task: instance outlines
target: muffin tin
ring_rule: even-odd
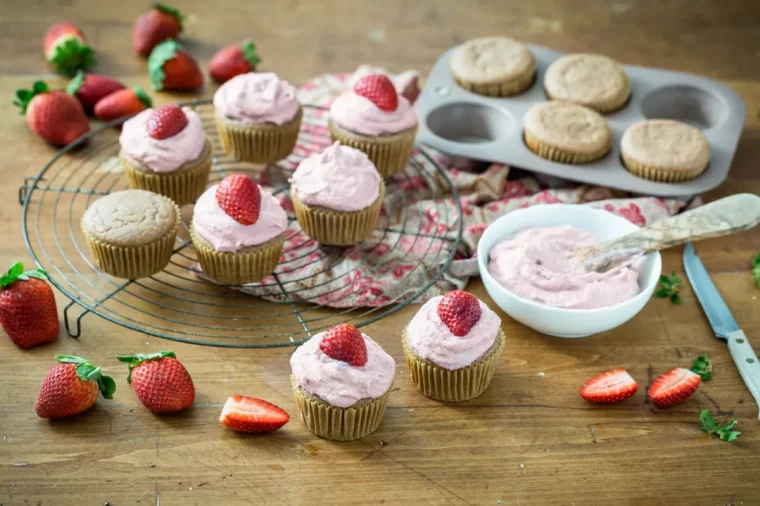
[[[548,66],[564,54],[544,47],[528,45],[536,58],[537,74],[534,83],[526,92],[513,97],[495,98],[474,94],[458,86],[450,74],[449,65],[454,49],[450,49],[439,58],[417,102],[420,125],[417,141],[448,154],[480,160],[500,162],[544,174],[574,181],[602,185],[642,194],[665,196],[684,196],[698,194],[716,187],[727,177],[744,123],[746,107],[739,95],[729,88],[711,79],[683,73],[629,65],[623,66],[631,81],[632,94],[628,104],[618,111],[605,115],[613,135],[611,151],[598,161],[589,164],[571,165],[554,162],[541,158],[530,150],[523,141],[523,118],[528,109],[537,103],[547,100],[543,87],[543,78]],[[627,171],[621,162],[620,141],[625,130],[637,122],[646,119],[675,119],[700,128],[710,144],[711,160],[706,171],[694,180],[678,183],[655,182],[637,177]]]

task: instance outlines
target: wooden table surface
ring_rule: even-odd
[[[417,308],[410,307],[366,329],[400,364],[384,422],[375,434],[356,442],[336,443],[314,437],[297,419],[288,379],[290,349],[240,351],[175,344],[129,331],[89,314],[79,341],[62,334],[56,343],[25,352],[0,338],[0,504],[80,505],[341,504],[575,504],[760,505],[760,430],[757,407],[741,381],[723,342],[715,339],[688,285],[680,306],[655,298],[631,323],[587,340],[559,340],[540,335],[503,316],[507,342],[503,361],[487,393],[463,405],[446,405],[424,398],[413,388],[405,368],[398,334]],[[741,94],[747,105],[747,121],[729,180],[707,196],[711,199],[742,191],[760,193],[760,5],[757,1],[591,1],[579,3],[551,0],[476,3],[456,0],[345,2],[194,0],[180,3],[187,15],[185,45],[204,63],[221,45],[250,36],[258,43],[267,68],[296,84],[325,71],[350,71],[364,63],[428,71],[441,51],[471,37],[499,33],[564,51],[602,52],[623,62],[697,73],[721,80]],[[144,62],[131,53],[131,26],[143,2],[1,0],[0,7],[0,221],[4,229],[0,266],[18,259],[32,261],[22,242],[16,192],[24,177],[35,175],[55,151],[30,133],[10,103],[13,91],[41,77],[62,84],[45,66],[40,43],[47,25],[64,19],[79,22],[100,54],[97,70],[148,88]],[[675,366],[688,366],[699,353],[708,353],[715,364],[714,378],[686,402],[664,412],[651,407],[643,394],[615,407],[596,407],[585,402],[576,393],[586,379],[609,368],[626,367],[645,390],[653,377]],[[103,401],[83,416],[53,424],[37,418],[33,408],[38,388],[56,353],[84,355],[120,380],[116,400]],[[122,379],[125,369],[112,356],[125,351],[149,352],[169,348],[176,351],[193,376],[198,393],[194,408],[180,416],[157,417],[144,410]],[[752,257],[760,251],[758,230],[700,244],[698,250],[735,317],[760,352],[759,290],[752,282],[748,271]],[[216,421],[226,396],[239,393],[263,397],[291,412],[292,422],[273,435],[245,437],[225,429]],[[737,418],[742,436],[732,445],[699,431],[699,411],[706,408]],[[679,250],[664,254],[665,269],[682,271]],[[488,301],[480,282],[473,282],[469,288]],[[160,103],[176,100],[176,95],[156,94]],[[211,96],[214,88],[207,85],[202,96]],[[68,301],[58,293],[59,308]]]

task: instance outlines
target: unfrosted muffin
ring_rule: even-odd
[[[168,263],[172,254],[177,231],[180,223],[180,211],[176,204],[168,198],[154,193],[142,190],[127,190],[113,193],[94,202],[83,215],[81,226],[91,251],[100,267],[104,272],[120,278],[136,279],[150,276],[162,270]]]
[[[516,95],[526,90],[532,84],[536,71],[535,58],[526,45],[508,37],[493,36],[470,40],[456,48],[450,63],[450,70],[453,78],[463,88],[481,95],[500,97]]]
[[[544,87],[547,95],[550,99],[571,102],[591,108],[601,113],[609,113],[617,110],[624,106],[630,97],[631,89],[629,78],[623,68],[614,60],[605,56],[592,54],[571,54],[559,58],[549,66],[544,77]]]

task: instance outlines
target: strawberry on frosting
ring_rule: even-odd
[[[252,225],[256,223],[259,217],[261,206],[261,192],[259,186],[250,177],[240,174],[236,174],[227,177],[219,184],[216,190],[215,195],[218,204],[225,213],[239,223],[245,225]]]
[[[461,290],[455,290],[445,295],[438,306],[437,312],[442,321],[454,335],[461,337],[466,336],[471,329],[480,319],[482,313],[478,299],[473,295]]]
[[[390,112],[397,110],[399,103],[399,98],[396,90],[393,84],[388,77],[382,74],[370,74],[358,80],[353,89],[356,94],[365,97],[383,111]]]
[[[155,139],[162,140],[179,134],[188,124],[188,118],[182,109],[176,105],[170,104],[155,109],[151,114],[146,124],[146,128],[148,135]]]

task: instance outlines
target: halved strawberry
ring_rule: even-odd
[[[236,431],[248,433],[259,433],[272,431],[280,428],[288,422],[290,417],[284,410],[266,401],[256,398],[240,395],[236,395],[228,398],[225,403],[219,419],[220,423]]]
[[[684,368],[677,368],[667,372],[656,379],[650,387],[648,392],[650,399],[654,405],[663,408],[671,406],[679,403],[691,396],[697,389],[701,381],[700,376],[694,372]]]
[[[393,84],[388,77],[382,74],[370,74],[360,79],[354,86],[354,92],[359,95],[366,97],[379,108],[384,111],[390,112],[395,111],[398,107],[398,94]]]
[[[252,225],[256,223],[260,214],[261,202],[261,194],[259,186],[250,177],[240,174],[234,174],[223,179],[217,187],[215,195],[217,202],[222,210],[229,216],[239,223],[246,225]]]
[[[459,337],[467,335],[471,329],[479,320],[481,316],[481,310],[479,301],[475,296],[467,292],[460,290],[454,290],[445,295],[441,300],[437,309],[437,313],[443,322],[453,334]]]
[[[580,391],[580,396],[591,402],[606,404],[617,403],[630,397],[636,393],[638,389],[638,385],[625,369],[617,369],[605,372],[587,381],[582,387]]]
[[[320,343],[320,349],[328,356],[336,360],[342,361],[354,366],[364,366],[367,361],[367,353],[366,346],[363,335],[357,328],[350,324],[342,323],[326,331]]]

